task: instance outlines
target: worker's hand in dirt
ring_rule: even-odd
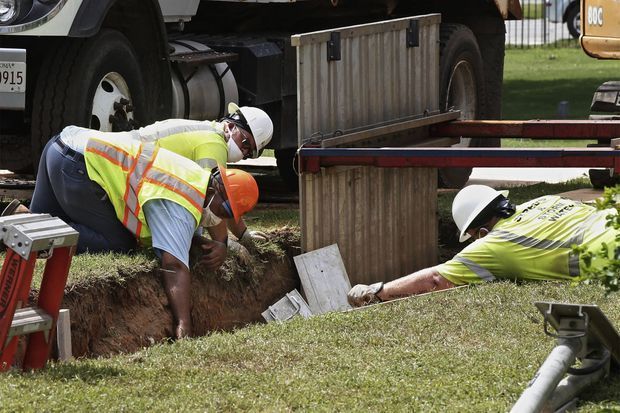
[[[224,262],[227,255],[227,248],[225,243],[200,237],[194,237],[194,241],[199,243],[203,254],[201,258],[198,262],[198,264],[204,266],[208,270],[217,270]]]
[[[246,229],[240,239],[239,238],[239,243],[243,245],[247,248],[251,248],[255,247],[255,243],[261,243],[265,242],[269,240],[269,235],[261,231],[254,231]]]
[[[348,301],[351,306],[358,307],[364,306],[370,304],[377,303],[382,301],[377,295],[383,288],[384,282],[379,282],[370,285],[360,284],[356,285],[348,292],[347,297]]]
[[[231,251],[247,266],[251,265],[252,261],[251,255],[247,248],[243,245],[233,240],[229,239],[228,244],[228,249]]]

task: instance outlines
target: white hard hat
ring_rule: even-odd
[[[459,241],[463,242],[471,237],[465,232],[471,224],[482,211],[494,200],[500,195],[507,196],[510,191],[498,191],[490,187],[483,185],[471,185],[461,189],[452,202],[452,213],[453,219],[460,232],[460,237]]]
[[[230,115],[237,113],[241,115],[242,120],[247,124],[255,141],[256,147],[252,154],[252,158],[257,158],[260,152],[271,140],[273,133],[273,123],[268,114],[259,108],[247,106],[241,107],[232,102],[228,104],[228,110]]]

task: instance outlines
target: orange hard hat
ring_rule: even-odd
[[[258,200],[259,192],[257,184],[252,175],[242,170],[236,169],[227,169],[224,165],[219,165],[220,174],[225,188],[228,201],[232,211],[235,221],[239,221],[240,217],[254,208]]]

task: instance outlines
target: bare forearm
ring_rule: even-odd
[[[208,227],[207,230],[213,240],[225,243],[226,244],[228,236],[228,232],[226,223],[224,220],[217,225],[213,227]]]
[[[236,221],[234,219],[230,219],[226,220],[228,228],[233,235],[239,239],[242,237],[247,228],[242,218],[240,218],[238,222],[234,222]]]
[[[383,288],[377,295],[381,300],[386,301],[395,299],[450,288],[455,286],[452,283],[439,274],[434,267],[430,267],[421,270],[385,284]]]
[[[162,255],[162,262],[161,271],[166,294],[168,298],[170,307],[176,322],[175,335],[179,338],[187,335],[191,335],[192,331],[191,318],[191,275],[188,268],[185,265],[170,254],[164,252]]]

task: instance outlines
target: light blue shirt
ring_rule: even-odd
[[[143,206],[144,214],[152,236],[152,245],[157,256],[161,258],[162,251],[168,252],[183,263],[189,268],[189,252],[196,225],[193,215],[186,209],[177,203],[164,199],[156,199],[146,202]]]

